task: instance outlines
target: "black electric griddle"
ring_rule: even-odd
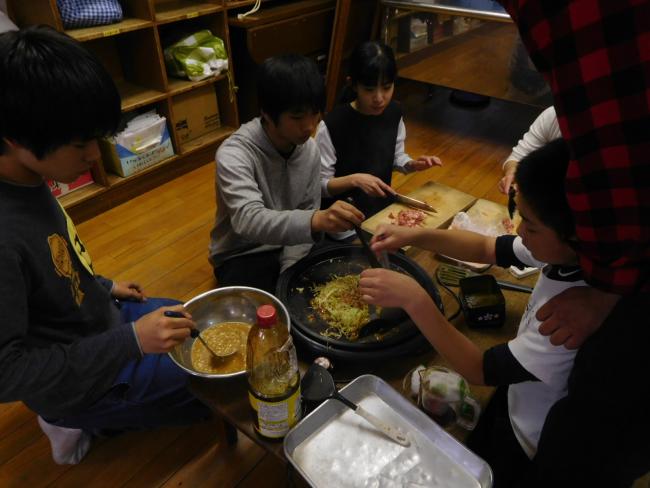
[[[327,282],[334,277],[360,273],[370,266],[361,246],[346,244],[324,248],[310,254],[283,273],[279,278],[276,294],[288,309],[296,338],[313,350],[321,353],[328,351],[330,355],[351,357],[356,353],[378,357],[385,356],[384,352],[392,348],[403,353],[405,344],[421,345],[422,337],[417,328],[404,312],[398,309],[384,309],[379,315],[371,311],[371,322],[362,329],[359,339],[351,342],[345,338],[332,338],[321,335],[329,326],[310,305],[314,286]],[[436,286],[425,271],[409,258],[402,254],[390,254],[391,269],[410,275],[428,292],[442,312],[443,308]]]

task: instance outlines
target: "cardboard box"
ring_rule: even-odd
[[[105,139],[100,141],[100,148],[105,166],[108,169],[123,177],[127,177],[174,155],[175,154],[166,124],[164,124],[162,130],[163,130],[160,144],[154,147],[138,153],[133,152],[122,146]]]
[[[220,118],[214,85],[210,84],[179,95],[173,98],[173,108],[175,129],[180,144],[185,143],[217,129],[221,126]]]
[[[47,183],[52,193],[55,197],[59,197],[77,189],[93,184],[94,180],[90,171],[87,171],[78,178],[73,182],[68,184],[55,181],[51,180],[47,180]]]

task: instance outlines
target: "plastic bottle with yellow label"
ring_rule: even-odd
[[[260,435],[268,439],[282,439],[293,425],[299,420],[301,411],[300,390],[300,378],[295,348],[286,325],[278,322],[275,308],[271,305],[261,305],[257,311],[257,322],[249,333],[247,345],[247,370],[249,390],[249,399],[253,412],[255,428]]]

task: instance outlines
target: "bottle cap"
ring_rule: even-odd
[[[260,306],[257,310],[257,321],[258,325],[262,328],[271,328],[275,324],[277,320],[276,309],[272,305],[267,304]]]
[[[326,369],[330,369],[333,367],[331,361],[326,357],[324,357],[320,356],[322,357],[317,357],[313,362],[318,365]]]

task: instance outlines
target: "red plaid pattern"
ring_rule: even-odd
[[[595,287],[621,294],[650,290],[650,0],[500,0],[515,21],[532,60],[551,86],[561,131],[571,148],[572,158],[567,175],[567,196],[575,217],[580,263],[588,282]]]

